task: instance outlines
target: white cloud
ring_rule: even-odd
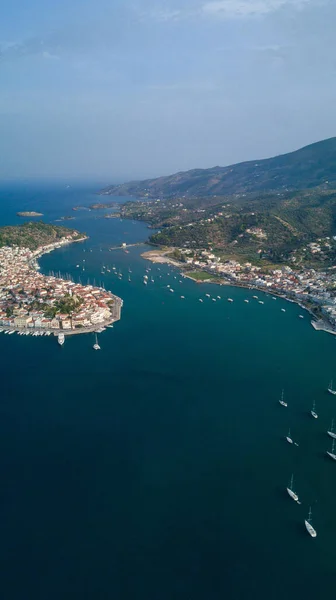
[[[179,9],[169,9],[165,7],[156,7],[148,10],[144,10],[136,9],[135,11],[140,21],[146,21],[149,19],[160,22],[167,22],[176,21],[181,18],[186,16],[185,12]]]
[[[186,18],[195,17],[234,18],[243,18],[267,15],[281,9],[298,10],[302,9],[311,5],[313,6],[326,4],[330,0],[205,0],[193,3],[193,7],[189,1],[183,6],[178,7],[175,0],[173,6],[169,6],[169,2],[165,1],[164,5],[157,5],[152,9],[145,11],[138,11],[142,20],[152,19],[158,21],[164,22],[175,21]]]
[[[179,10],[159,10],[153,12],[153,15],[157,20],[162,21],[169,21],[178,19],[181,15],[181,11]]]
[[[282,8],[287,8],[300,9],[312,2],[310,0],[211,0],[202,5],[201,12],[204,14],[210,16],[217,16],[227,18],[231,18],[259,16],[263,16]]]
[[[42,52],[42,57],[48,60],[59,60],[60,58],[59,56],[55,54],[51,54],[51,53],[47,51],[43,51],[45,52]]]

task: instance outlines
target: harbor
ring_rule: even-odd
[[[121,320],[97,336],[101,350],[94,350],[95,333],[68,336],[59,329],[56,336],[0,335],[2,393],[0,422],[3,532],[0,549],[6,558],[5,580],[21,599],[25,594],[61,597],[71,572],[77,595],[99,597],[96,575],[118,599],[120,580],[135,598],[141,585],[150,597],[162,593],[170,598],[177,594],[171,583],[174,572],[182,570],[192,597],[200,587],[206,598],[215,578],[221,596],[248,597],[253,594],[277,600],[332,594],[335,571],[334,475],[335,461],[330,457],[336,396],[328,392],[336,384],[334,336],[318,335],[310,325],[310,316],[294,303],[255,289],[209,284],[196,285],[192,280],[180,276],[180,269],[168,264],[153,264],[141,258],[142,247],[109,252],[109,248],[126,240],[146,239],[147,229],[140,223],[93,219],[93,212],[83,211],[83,220],[77,224],[90,238],[80,244],[72,244],[39,257],[40,273],[83,284],[100,284],[124,301]],[[38,567],[46,557],[54,590],[50,590]],[[26,565],[32,579],[21,581],[16,577],[18,561]],[[317,534],[313,539],[305,526],[311,505],[311,524]],[[120,575],[119,564],[127,560],[128,572]],[[46,215],[45,206],[34,201],[34,206]],[[301,505],[289,496],[287,487],[296,494]],[[62,332],[66,341],[61,347],[56,340]],[[67,214],[64,204],[59,205],[59,215]],[[287,408],[280,405],[282,387]],[[159,591],[164,580],[168,593]],[[318,419],[312,417],[313,401]],[[87,571],[86,587],[80,586]],[[141,547],[141,556],[133,550]]]

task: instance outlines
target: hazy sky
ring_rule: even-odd
[[[94,0],[11,0],[1,12],[0,31],[0,177],[82,177],[103,178],[112,182],[135,177],[155,176],[189,168],[221,165],[278,154],[336,134],[336,0]]]

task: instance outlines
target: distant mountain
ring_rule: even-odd
[[[256,160],[240,163],[226,167],[215,167],[207,169],[196,169],[168,176],[140,181],[135,181],[105,188],[99,193],[106,195],[145,197],[151,198],[162,197],[170,198],[177,197],[218,196],[275,190],[283,190],[306,189],[329,183],[332,187],[336,188],[336,136],[329,139],[312,144],[293,152],[268,159]]]

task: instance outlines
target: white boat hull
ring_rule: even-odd
[[[287,488],[287,491],[290,497],[296,502],[300,501],[299,500],[298,495],[293,491],[289,488]]]
[[[307,530],[310,535],[310,536],[315,538],[317,534],[315,530],[310,523],[306,520],[305,521],[305,526]]]
[[[335,454],[331,452],[327,451],[327,453],[329,456],[331,458],[336,461],[336,454]]]
[[[313,418],[317,419],[318,417],[317,413],[315,411],[311,411],[311,414]]]
[[[328,388],[328,392],[333,395],[336,395],[336,390],[332,390],[331,388]]]
[[[334,432],[330,431],[327,432],[328,434],[331,438],[336,439],[336,434]]]
[[[287,435],[286,439],[288,443],[293,444],[293,440],[289,437]]]
[[[287,403],[281,400],[279,402],[282,406],[287,407]]]

